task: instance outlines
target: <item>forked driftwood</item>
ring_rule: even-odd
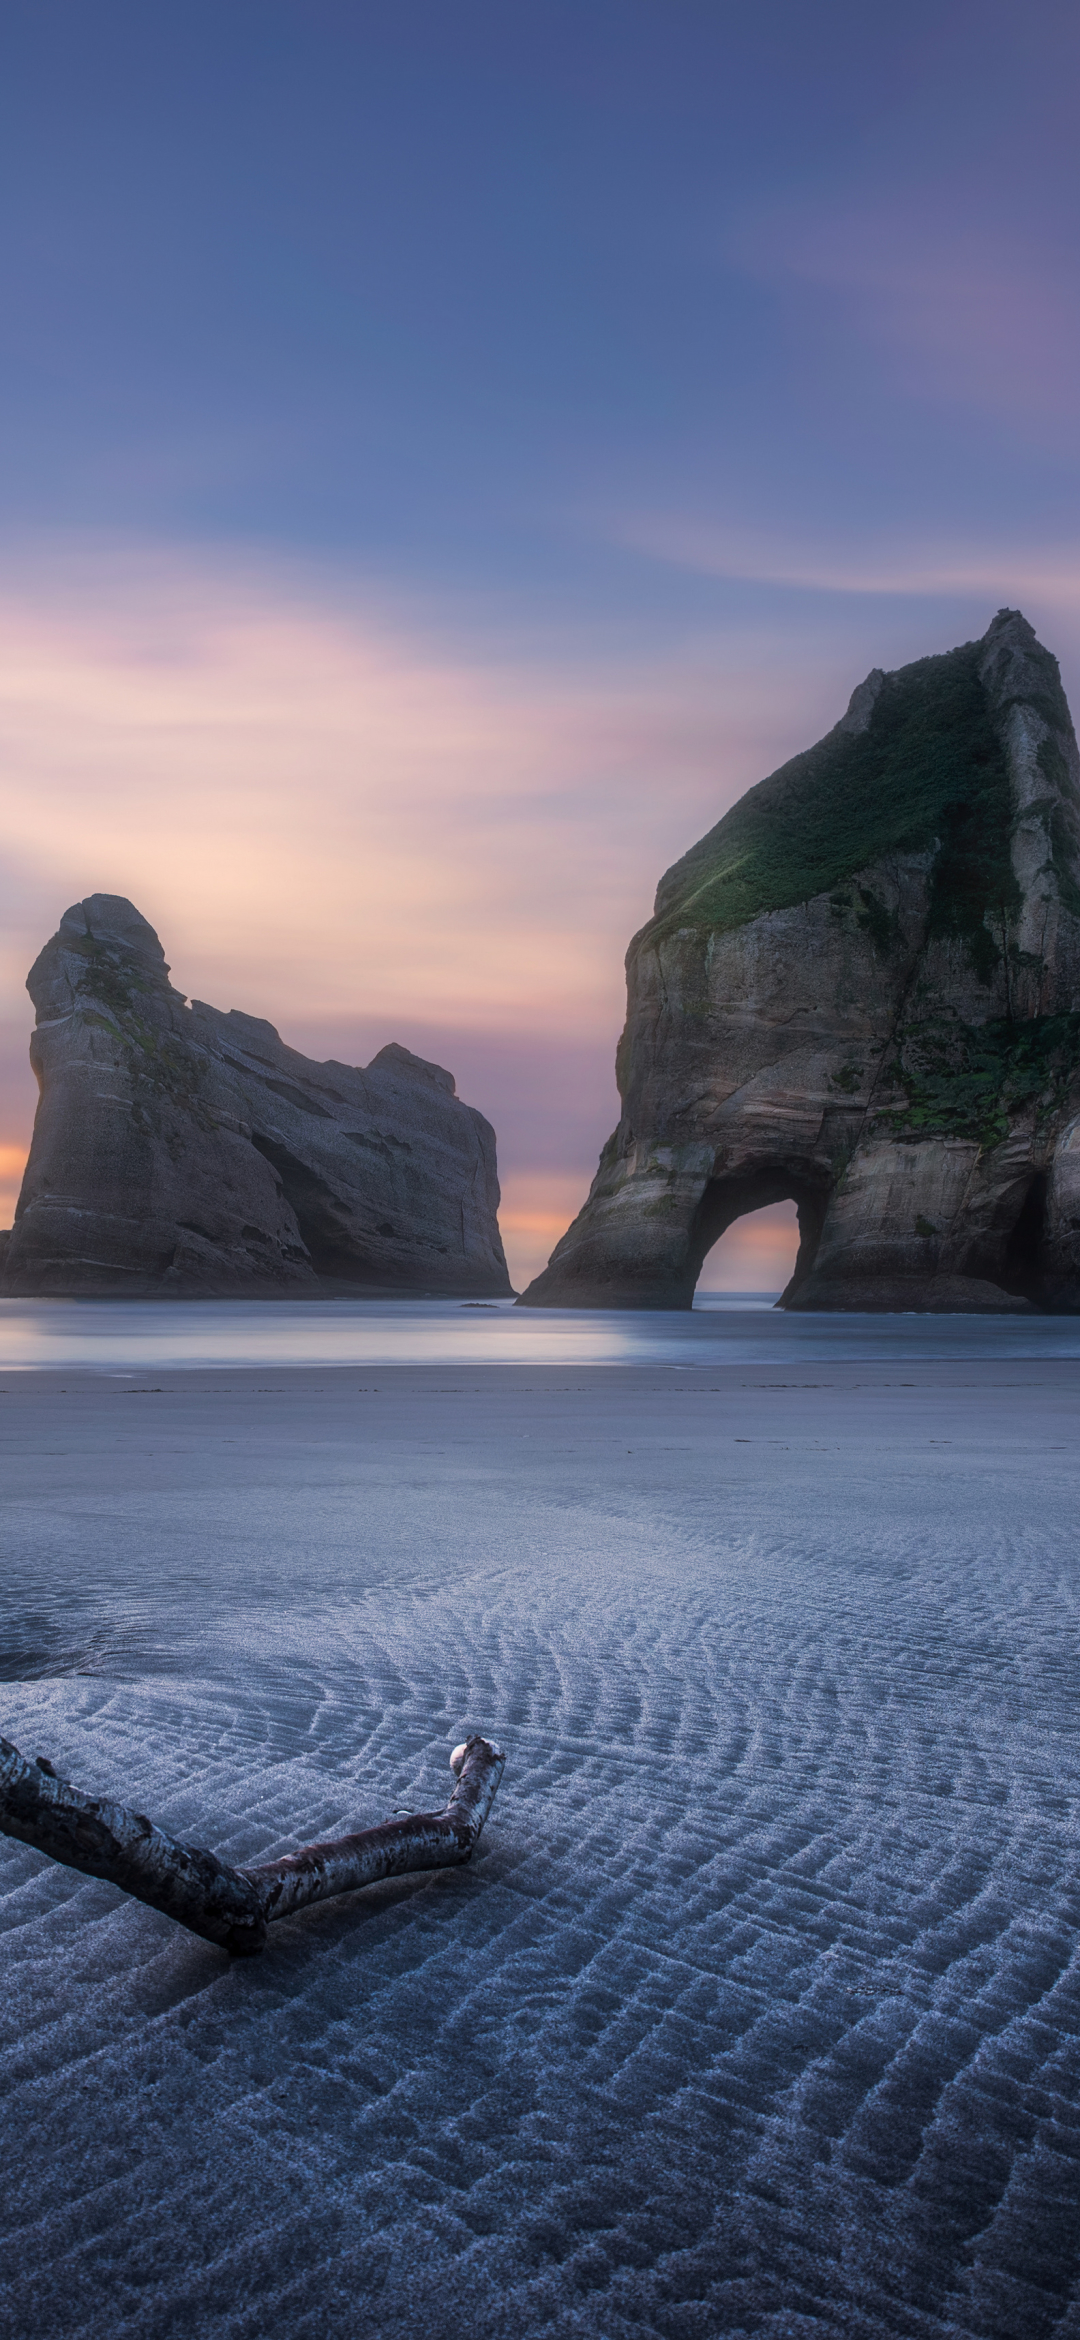
[[[207,1850],[174,1840],[144,1816],[110,1800],[88,1797],[59,1777],[44,1757],[27,1760],[13,1744],[0,1737],[0,1832],[23,1840],[65,1865],[109,1881],[238,1957],[261,1950],[269,1924],[309,1904],[395,1875],[467,1862],[481,1833],[504,1769],[505,1756],[483,1737],[475,1735],[452,1753],[450,1763],[458,1782],[444,1810],[396,1818],[332,1842],[317,1843],[264,1865],[234,1868]]]

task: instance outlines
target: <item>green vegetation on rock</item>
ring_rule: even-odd
[[[86,964],[76,988],[80,996],[90,998],[110,1011],[118,1021],[135,1013],[137,1000],[148,996],[151,987],[145,977],[128,961],[123,963],[117,955],[92,938],[71,948]]]
[[[132,1083],[132,1118],[136,1125],[160,1131],[160,1106],[170,1105],[191,1116],[204,1129],[210,1126],[202,1093],[206,1067],[186,1045],[152,1015],[153,986],[138,969],[92,939],[79,952],[86,966],[76,986],[87,1022],[104,1020],[95,1012],[102,1007],[122,1036],[125,1063]]]
[[[687,926],[728,932],[766,911],[782,909],[844,886],[890,852],[936,848],[930,914],[931,931],[965,938],[979,974],[991,974],[1001,946],[984,921],[987,910],[1001,932],[1019,898],[1009,850],[1013,811],[1007,763],[977,670],[983,645],[970,644],[940,656],[927,658],[884,678],[866,731],[854,734],[839,727],[752,789],[660,882],[654,919],[644,933],[651,939]],[[868,890],[860,889],[855,914],[880,950],[892,948],[893,929],[887,908]]]
[[[1060,1110],[1075,1084],[1080,1050],[1080,1014],[1065,1014],[1014,1022],[1003,1018],[975,1027],[956,1019],[939,1018],[908,1028],[886,1076],[905,1092],[905,1102],[893,1125],[903,1134],[920,1137],[955,1136],[989,1148],[1007,1138],[1013,1117],[1034,1105],[1037,1120]]]

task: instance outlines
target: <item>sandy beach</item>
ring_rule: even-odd
[[[3,1458],[2,1732],[88,1788],[122,1795],[176,1833],[243,1861],[446,1797],[452,1744],[479,1728],[506,1746],[507,1774],[474,1864],[327,1904],[274,1928],[262,1959],[235,1964],[153,1912],[6,1839],[0,1844],[5,2330],[76,2335],[506,2336],[996,2336],[1079,2332],[1077,1851],[1078,1363],[1063,1357],[812,1361],[803,1345],[791,1365],[497,1366],[0,1375]]]

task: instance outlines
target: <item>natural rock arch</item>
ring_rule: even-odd
[[[1056,663],[1018,612],[1001,611],[981,641],[862,683],[833,733],[749,792],[660,882],[654,915],[627,952],[628,1014],[617,1062],[623,1117],[604,1151],[587,1203],[523,1298],[526,1305],[688,1308],[709,1242],[755,1203],[793,1195],[800,1208],[800,1260],[780,1304],[792,1309],[1080,1309],[1080,759]]]

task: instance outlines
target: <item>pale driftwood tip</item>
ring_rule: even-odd
[[[466,1741],[455,1747],[450,1756],[450,1767],[455,1776],[460,1778],[469,1755],[475,1751],[482,1759],[485,1766],[496,1764],[501,1768],[505,1761],[505,1755],[489,1740],[479,1734],[475,1734]]]

